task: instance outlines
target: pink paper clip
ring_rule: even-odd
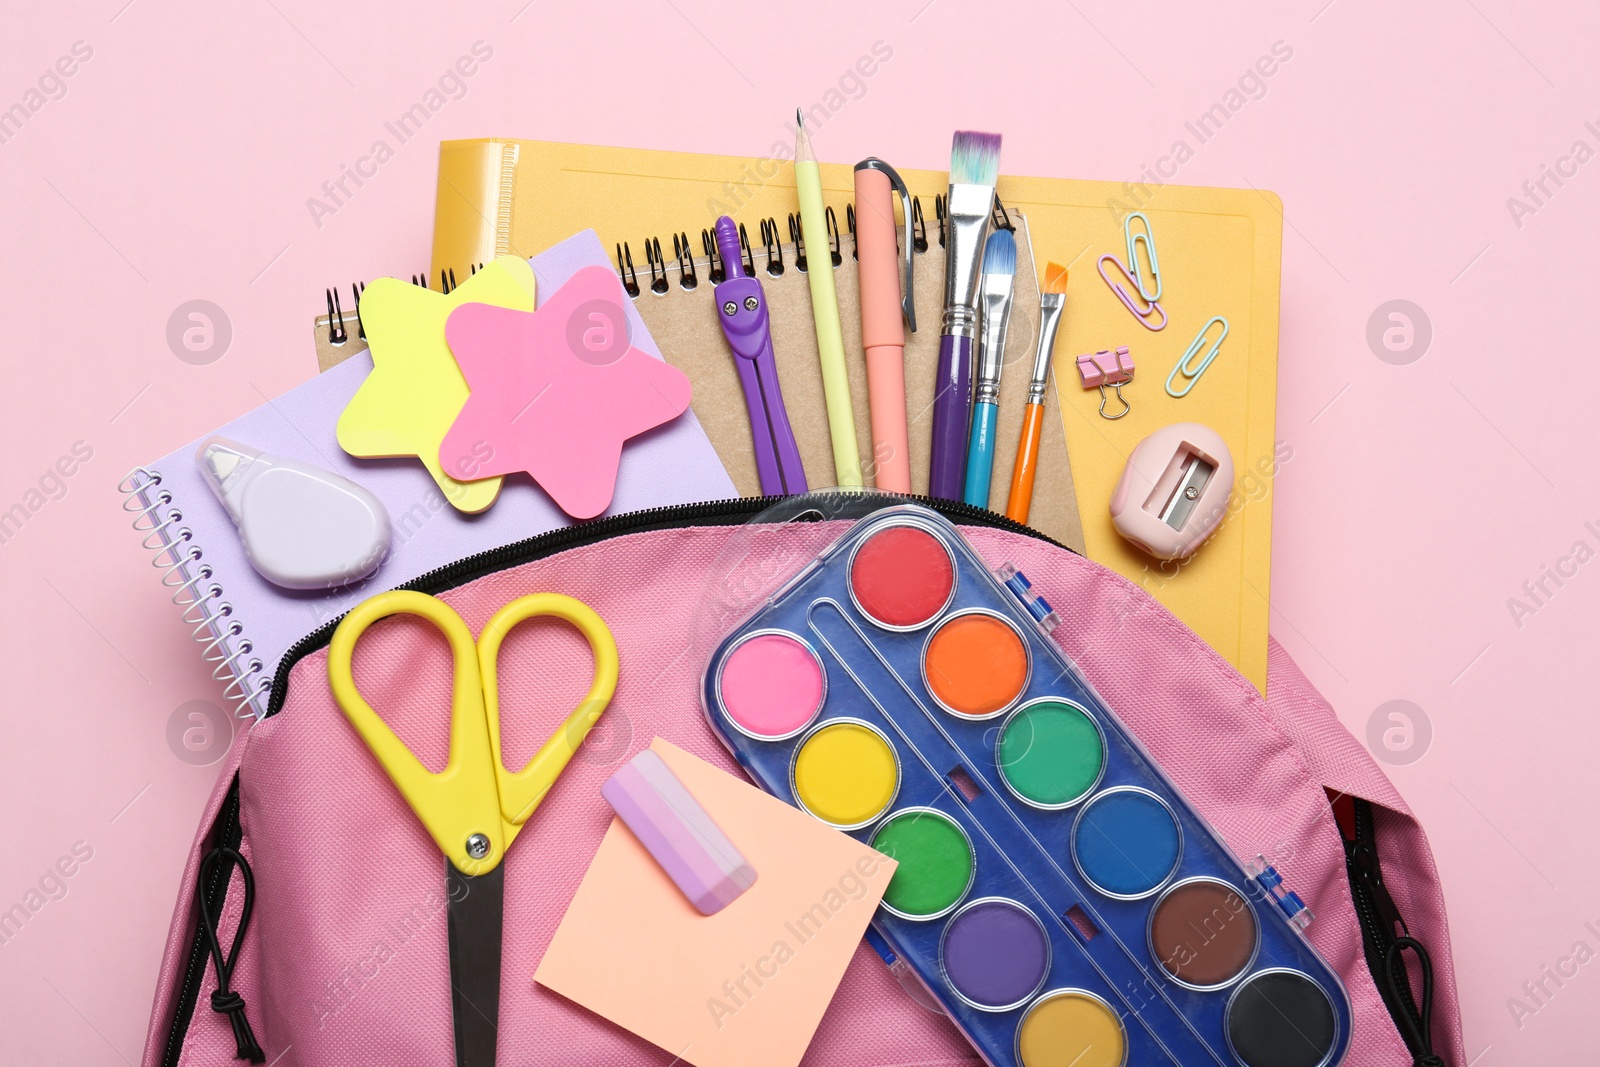
[[[1137,299],[1146,305],[1142,312],[1135,299],[1123,283],[1132,288],[1135,294],[1139,293],[1138,283],[1129,270],[1114,254],[1107,253],[1098,258],[1097,268],[1102,279],[1119,299],[1143,326],[1153,331],[1160,331],[1167,323],[1166,313],[1158,301],[1145,301],[1141,293]],[[1121,280],[1115,279],[1107,274],[1105,265],[1108,260],[1115,265]],[[1159,316],[1159,323],[1152,323],[1153,316]]]
[[[1109,420],[1121,418],[1131,410],[1131,406],[1121,393],[1121,385],[1133,379],[1135,367],[1127,346],[1122,346],[1114,350],[1103,350],[1093,354],[1080,355],[1075,361],[1084,389],[1098,388],[1101,394],[1100,415]],[[1111,387],[1124,407],[1122,411],[1113,415],[1106,412],[1107,401],[1106,386]]]

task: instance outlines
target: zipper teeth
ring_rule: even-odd
[[[436,594],[508,566],[529,562],[568,548],[673,521],[755,515],[793,497],[768,496],[730,499],[646,509],[552,530],[521,541],[480,552],[423,574],[396,588]],[[927,496],[903,495],[896,498],[921,504],[951,517],[970,520],[982,525],[1029,536],[1059,547],[1066,547],[1043,533],[1000,514],[960,502],[935,499]],[[302,657],[326,644],[344,615],[340,615],[293,644],[280,660],[274,676],[265,717],[275,715],[286,701],[288,673]]]
[[[1369,950],[1368,965],[1381,999],[1409,1052],[1415,1057],[1421,1050],[1414,1046],[1409,1030],[1401,1024],[1403,1016],[1409,1016],[1416,1022],[1421,1013],[1413,1003],[1407,1005],[1387,981],[1380,980],[1380,968],[1386,965],[1382,961],[1394,939],[1393,930],[1387,930],[1376,905],[1374,892],[1368,885],[1365,876],[1356,874],[1353,858],[1357,850],[1365,849],[1375,870],[1380,870],[1370,803],[1354,797],[1355,835],[1347,861],[1353,901],[1365,944]]]
[[[1375,843],[1370,814],[1359,801],[1354,804],[1355,812],[1356,834],[1348,861],[1351,867],[1353,895],[1358,903],[1358,917],[1362,920],[1363,933],[1368,941],[1381,949],[1386,949],[1392,940],[1392,933],[1386,936],[1373,893],[1364,874],[1358,874],[1354,868],[1354,855],[1363,850],[1376,860]]]
[[[162,1061],[163,1067],[176,1067],[180,1060],[183,1044],[203,979],[206,956],[202,920],[197,916],[189,960],[179,994]],[[218,817],[221,827],[217,837],[218,842],[234,848],[238,847],[241,835],[239,821],[239,782],[236,774],[228,799]],[[233,870],[232,863],[219,863],[213,876],[213,883],[206,889],[209,905],[219,914]]]

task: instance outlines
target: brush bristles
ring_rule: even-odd
[[[1009,231],[1001,229],[990,235],[987,240],[982,265],[982,274],[1014,275],[1016,270],[1016,246],[1014,237]]]
[[[1048,262],[1042,292],[1050,294],[1059,294],[1066,292],[1068,280],[1068,269],[1054,262]]]
[[[950,169],[950,184],[965,184],[993,186],[997,181],[1001,135],[980,132],[958,131],[954,134]]]

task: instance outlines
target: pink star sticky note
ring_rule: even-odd
[[[464,304],[449,315],[445,336],[472,392],[441,443],[438,459],[447,474],[470,471],[476,479],[527,471],[566,514],[584,520],[603,513],[612,500],[624,441],[681,415],[690,406],[691,384],[681,371],[633,346],[626,299],[616,276],[607,267],[585,267],[531,313],[478,303]]]

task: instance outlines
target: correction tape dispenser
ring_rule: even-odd
[[[383,504],[367,490],[339,475],[287,458],[270,455],[218,436],[203,441],[195,456],[200,472],[235,524],[248,560],[263,577],[282,587],[296,589],[337,588],[365,577],[377,569],[391,545],[391,523]]]

